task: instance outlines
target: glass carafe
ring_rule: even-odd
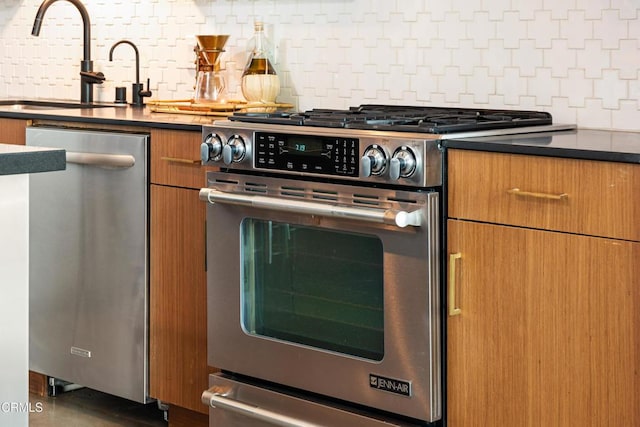
[[[220,102],[225,86],[224,80],[219,70],[202,70],[198,72],[195,90],[194,99],[195,103],[205,103]]]
[[[280,81],[271,61],[270,56],[269,42],[264,33],[264,27],[262,22],[257,21],[254,25],[255,34],[250,40],[248,44],[249,57],[243,72],[241,84],[242,92],[246,100],[250,102],[254,102],[271,103],[275,102],[280,90]]]

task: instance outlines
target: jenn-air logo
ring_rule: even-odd
[[[403,380],[394,379],[380,376],[374,374],[370,374],[370,387],[376,389],[394,393],[409,397],[411,396],[411,382]]]

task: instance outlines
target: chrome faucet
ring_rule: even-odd
[[[66,0],[74,5],[79,11],[83,21],[83,59],[81,62],[81,97],[80,101],[83,103],[89,103],[93,102],[93,84],[101,84],[105,79],[104,74],[100,72],[93,72],[93,62],[91,59],[91,50],[90,41],[91,37],[90,20],[89,15],[84,5],[78,0]],[[34,22],[32,32],[32,36],[39,36],[40,30],[44,16],[47,10],[52,4],[59,0],[44,0],[41,4],[37,12]]]
[[[132,42],[128,40],[120,40],[113,45],[110,50],[109,55],[109,61],[113,61],[113,53],[116,47],[121,44],[128,44],[134,49],[135,55],[136,78],[135,83],[132,84],[132,104],[135,106],[144,106],[144,97],[150,97],[152,94],[149,87],[150,83],[150,79],[147,79],[147,91],[144,90],[144,85],[140,81],[140,75],[139,56],[139,52],[137,46]]]

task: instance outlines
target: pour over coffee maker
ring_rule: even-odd
[[[194,95],[194,103],[213,103],[220,102],[225,86],[224,79],[220,71],[220,55],[225,51],[224,47],[230,35],[196,35],[197,45],[194,50],[197,54],[196,65],[196,83]]]

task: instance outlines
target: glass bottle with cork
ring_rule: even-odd
[[[274,103],[280,91],[280,82],[277,74],[272,64],[271,57],[270,44],[264,33],[264,25],[262,21],[255,21],[254,26],[254,34],[248,43],[248,60],[243,72],[241,82],[241,86],[242,92],[246,100],[250,102]]]

